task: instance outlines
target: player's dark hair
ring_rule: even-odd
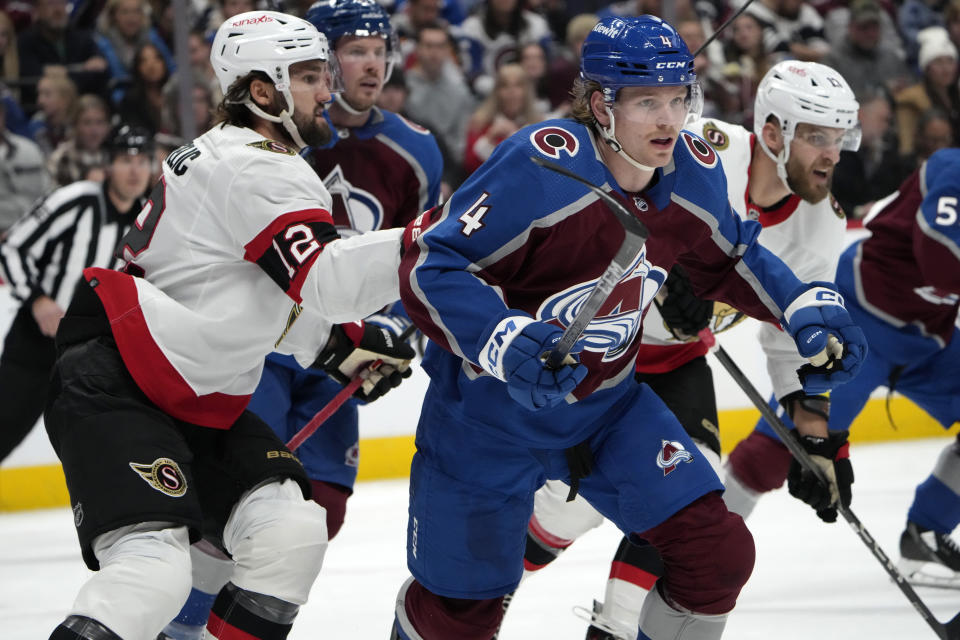
[[[255,124],[254,115],[243,102],[249,98],[250,86],[253,80],[257,79],[267,82],[271,82],[268,76],[260,71],[252,71],[233,82],[221,101],[217,106],[214,113],[214,125],[228,124],[233,126],[251,128]]]
[[[579,77],[575,79],[570,94],[572,98],[571,111],[571,115],[577,122],[591,127],[596,125],[597,121],[590,103],[591,97],[594,92],[602,91],[602,86],[597,82]]]

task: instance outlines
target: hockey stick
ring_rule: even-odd
[[[286,448],[292,452],[296,449],[307,439],[349,399],[365,380],[364,374],[374,370],[382,364],[382,360],[377,359],[355,376],[303,427],[286,443]],[[402,342],[406,341],[418,328],[412,324],[399,335],[398,340]]]
[[[604,190],[578,175],[559,165],[535,156],[531,156],[531,161],[538,165],[581,183],[597,195],[608,207],[624,228],[625,238],[610,264],[603,273],[570,324],[565,329],[555,348],[546,355],[546,365],[553,369],[559,368],[570,351],[588,325],[595,317],[613,289],[640,252],[649,234],[646,226],[619,202]]]
[[[736,18],[740,16],[753,1],[754,0],[747,0],[741,7],[717,28],[711,35],[691,56],[695,58],[729,26]]]
[[[811,458],[805,449],[791,436],[790,431],[724,349],[717,341],[708,327],[699,332],[699,336],[722,364],[729,374],[750,399],[777,434],[793,456],[806,471],[813,474],[823,486],[829,486],[822,470]],[[938,620],[903,576],[850,508],[837,503],[837,509],[882,566],[907,599],[939,637],[943,640],[960,640],[960,613],[944,624]]]

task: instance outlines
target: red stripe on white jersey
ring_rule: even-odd
[[[324,223],[333,228],[333,218],[329,211],[318,208],[290,212],[277,217],[252,240],[245,245],[245,260],[255,263],[267,252],[272,249],[282,254],[281,258],[290,270],[291,278],[286,292],[290,298],[299,304],[302,302],[300,292],[311,267],[322,251],[322,245],[320,239],[315,238],[312,230],[306,227],[297,230],[289,228],[300,223]],[[308,244],[313,243],[312,248],[302,262],[287,260],[276,245],[276,237],[287,229],[289,233],[299,234],[299,240]]]
[[[103,305],[110,323],[112,332],[125,365],[136,383],[152,402],[172,417],[197,425],[228,430],[249,404],[250,395],[234,395],[215,393],[198,396],[168,360],[154,339],[146,322],[139,301],[137,287],[133,276],[121,272],[97,268],[89,268],[83,271],[87,282],[95,278],[100,282],[94,289]]]

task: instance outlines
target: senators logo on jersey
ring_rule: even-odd
[[[713,121],[708,121],[703,125],[702,137],[716,150],[721,151],[726,150],[730,143],[730,139],[727,134],[720,129]]]
[[[145,481],[154,489],[172,497],[181,497],[187,492],[187,482],[183,473],[176,462],[168,458],[159,458],[152,463],[144,464],[130,462],[129,466]]]

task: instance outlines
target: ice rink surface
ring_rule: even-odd
[[[757,565],[728,623],[724,638],[730,640],[922,640],[936,637],[857,537],[843,522],[826,526],[807,508],[781,490],[764,498],[749,521],[757,546]],[[346,523],[327,553],[324,568],[289,638],[295,640],[388,639],[397,589],[406,577],[404,542],[408,485],[403,481],[361,483],[349,504]],[[0,515],[0,639],[5,640],[40,640],[46,637],[63,616],[88,573],[80,559],[70,511],[65,509]],[[621,534],[608,524],[583,537],[549,567],[525,583],[514,600],[500,637],[504,640],[538,639],[582,640],[587,625],[572,614],[573,605],[589,606],[593,598],[601,599],[610,560]],[[949,439],[855,446],[852,451],[855,470],[854,511],[889,554],[898,558],[897,543],[916,484],[927,476],[939,451]],[[960,591],[917,588],[923,600],[943,620],[960,611]]]

